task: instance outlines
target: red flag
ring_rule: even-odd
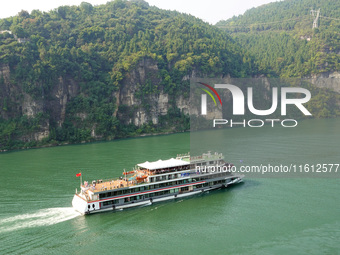
[[[81,175],[81,173],[76,174],[76,177],[80,177]]]

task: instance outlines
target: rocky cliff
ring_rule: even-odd
[[[33,96],[25,92],[20,84],[13,84],[10,79],[11,75],[9,66],[1,66],[0,71],[0,77],[2,77],[2,82],[0,88],[1,92],[0,96],[1,102],[0,114],[3,119],[7,120],[19,118],[23,116],[29,119],[37,119],[37,125],[30,131],[14,138],[26,143],[34,141],[38,142],[49,138],[51,134],[51,127],[62,128],[65,123],[65,118],[78,119],[83,123],[88,123],[91,130],[90,135],[93,139],[102,139],[103,135],[97,134],[96,128],[99,123],[86,121],[90,115],[85,109],[70,113],[69,103],[76,98],[85,95],[79,84],[72,77],[64,78],[60,77],[53,87],[50,93],[39,97]],[[112,118],[116,118],[122,126],[132,125],[138,127],[148,124],[157,126],[161,116],[166,116],[172,108],[178,109],[183,115],[188,115],[189,111],[188,97],[183,94],[176,95],[165,92],[158,66],[156,61],[150,58],[142,58],[131,71],[126,74],[118,89],[112,93],[112,101],[115,102],[115,110],[112,115]],[[145,89],[149,84],[152,88],[152,92]],[[182,79],[190,77],[188,75]]]
[[[307,77],[308,82],[309,81],[316,86],[320,88],[325,88],[329,89],[338,93],[340,93],[340,72],[328,72],[324,73],[312,75],[309,77]]]
[[[167,114],[170,107],[175,107],[181,110],[182,114],[189,114],[189,109],[188,98],[186,98],[181,94],[172,99],[171,97],[168,93],[164,92],[164,86],[161,85],[162,81],[156,61],[150,58],[143,58],[132,71],[128,73],[122,82],[122,86],[114,94],[116,101],[117,109],[113,115],[124,124],[133,124],[137,126],[140,126],[149,122],[155,125],[159,124],[159,116],[163,116]],[[146,83],[150,83],[152,87],[151,93],[142,93]],[[170,100],[173,100],[174,104],[172,106]]]

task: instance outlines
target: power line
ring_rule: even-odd
[[[320,15],[320,18],[324,18],[333,20],[337,20],[340,21],[340,19],[336,18],[334,18],[323,16]]]
[[[278,21],[269,22],[259,23],[246,24],[238,25],[217,25],[217,27],[224,28],[240,28],[238,27],[246,28],[259,25],[265,25],[269,24],[282,23],[286,21],[290,21],[304,19],[304,18],[310,16],[308,15],[304,15],[296,18],[286,19]],[[317,28],[319,25],[319,19],[324,19],[339,20],[340,22],[340,19],[334,18],[329,17],[320,15],[320,9],[316,11],[315,10],[311,10],[311,14],[316,17],[315,18],[313,21],[313,28]],[[317,15],[314,15],[315,14]]]
[[[259,25],[264,25],[268,24],[281,23],[285,21],[299,20],[300,19],[308,15],[303,15],[305,16],[301,16],[297,18],[288,19],[277,21],[261,23],[256,23],[241,25],[218,25],[218,27],[229,27],[227,28],[232,27],[249,27]]]

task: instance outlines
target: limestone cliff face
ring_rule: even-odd
[[[4,119],[7,119],[15,117],[18,114],[19,110],[19,105],[18,105],[14,103],[18,100],[13,96],[16,95],[20,95],[20,89],[16,86],[11,84],[10,81],[10,69],[8,65],[0,65],[0,117]]]
[[[17,139],[25,142],[36,141],[40,141],[43,139],[48,137],[50,133],[50,120],[55,121],[60,127],[64,121],[67,104],[70,98],[75,97],[79,92],[79,86],[71,79],[63,80],[65,79],[60,78],[49,94],[38,97],[34,97],[24,91],[23,90],[21,85],[11,83],[10,78],[10,68],[6,65],[4,65],[0,67],[0,77],[2,81],[0,84],[0,118],[7,120],[14,119],[22,116],[26,116],[29,118],[35,118],[42,115],[46,117],[40,118],[39,125],[35,130],[23,135]]]
[[[64,122],[67,108],[67,104],[70,100],[71,98],[76,97],[79,93],[80,91],[78,83],[77,83],[71,78],[66,78],[68,79],[62,78],[60,77],[57,84],[54,87],[51,94],[52,94],[52,99],[48,101],[47,102],[48,108],[52,117],[56,122],[59,127],[61,127]]]
[[[51,128],[62,127],[66,117],[68,109],[68,103],[74,98],[82,93],[80,86],[72,77],[60,78],[49,92],[37,97],[24,92],[20,84],[12,84],[10,78],[10,68],[7,66],[0,66],[0,107],[0,117],[5,120],[12,119],[23,116],[30,118],[35,118],[42,115],[44,116],[39,123],[39,127],[36,130],[17,138],[25,142],[40,141],[50,136]],[[123,124],[132,124],[136,126],[140,126],[147,123],[158,124],[160,116],[166,115],[171,107],[178,107],[184,114],[189,114],[189,106],[188,99],[181,95],[175,98],[171,98],[169,94],[165,92],[164,88],[161,84],[162,81],[156,61],[150,58],[144,58],[129,72],[125,76],[124,80],[121,83],[119,90],[113,93],[117,107],[113,115]],[[91,136],[95,139],[99,139],[103,137],[96,134],[96,127],[99,123],[92,123]],[[75,118],[79,118],[83,121],[87,119],[88,113],[84,111],[75,113]],[[149,88],[145,88],[146,84],[149,84]]]
[[[336,92],[340,93],[340,72],[326,72],[328,73],[324,73],[315,75],[311,75],[311,76],[307,78],[311,83],[318,87],[323,88],[327,88]]]
[[[150,58],[142,59],[133,70],[127,74],[120,88],[115,95],[118,110],[115,113],[116,117],[123,123],[128,124],[132,124],[139,126],[151,122],[155,125],[159,123],[159,117],[167,114],[170,107],[171,107],[169,94],[165,93],[164,89],[161,85],[161,79],[156,61]],[[182,95],[174,99],[176,107],[186,114],[189,112],[189,106],[188,101]],[[146,83],[151,83],[155,91],[149,93],[145,86]]]
[[[150,123],[156,125],[160,123],[160,117],[168,114],[169,109],[174,108],[178,108],[183,114],[189,114],[189,108],[191,108],[190,114],[199,115],[200,109],[200,102],[196,102],[198,107],[193,107],[193,103],[189,104],[189,97],[183,94],[175,96],[168,94],[162,84],[162,80],[158,66],[157,61],[151,58],[145,57],[136,64],[125,76],[120,85],[119,89],[112,94],[116,105],[116,109],[112,117],[116,117],[121,124],[125,125],[132,124],[138,127]],[[42,94],[40,97],[31,95],[25,92],[20,84],[13,84],[11,77],[11,71],[8,65],[0,65],[0,117],[5,120],[15,119],[22,116],[27,116],[27,118],[36,118],[43,115],[39,120],[39,125],[33,130],[16,138],[25,142],[36,141],[40,141],[50,136],[52,128],[62,127],[68,111],[69,103],[74,98],[82,94],[84,96],[80,86],[72,77],[60,77],[48,93]],[[314,75],[306,78],[315,85],[322,88],[327,88],[340,93],[340,72],[333,72]],[[221,118],[227,118],[222,113],[222,107],[215,107],[212,102],[208,102],[209,114],[206,119]],[[270,99],[269,82],[266,77],[262,77],[263,95],[265,99]],[[90,123],[91,129],[91,136],[95,139],[99,139],[104,138],[100,135],[96,134],[96,128],[99,123]],[[89,113],[85,111],[74,113],[74,118],[78,118],[82,121],[86,121]],[[232,99],[229,91],[223,91],[221,95],[226,103]],[[201,76],[194,71],[182,78],[184,80]],[[225,84],[232,82],[230,77],[224,77]],[[227,115],[231,112],[230,107],[223,111]]]

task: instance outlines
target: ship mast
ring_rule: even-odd
[[[80,174],[80,188],[81,190],[82,180],[82,172],[80,172],[81,176]]]

